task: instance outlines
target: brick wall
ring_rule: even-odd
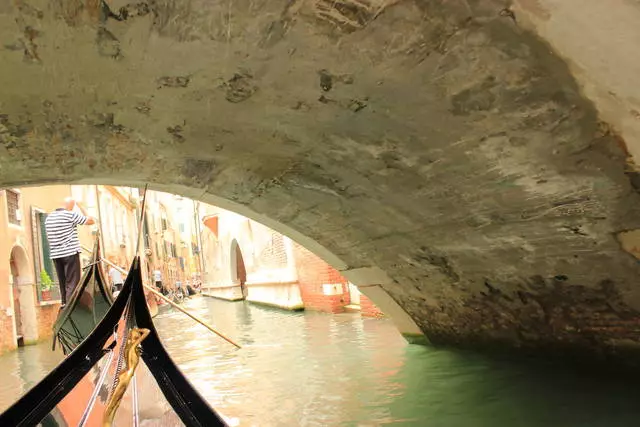
[[[270,229],[270,239],[265,246],[261,249],[257,258],[256,268],[282,268],[287,266],[287,256],[284,244],[284,240],[282,235]]]
[[[52,336],[53,333],[52,328],[58,315],[60,304],[51,304],[53,305],[48,305],[36,307],[36,311],[38,324],[38,339],[40,340],[45,339]]]
[[[294,253],[298,278],[302,299],[306,309],[335,313],[344,312],[344,306],[349,304],[348,281],[336,270],[330,266],[320,258],[299,245],[294,243]],[[335,295],[325,295],[323,291],[323,284],[340,284],[342,293]]]
[[[13,317],[7,315],[3,310],[0,310],[0,330],[3,333],[0,333],[0,354],[12,350],[16,348],[17,344],[14,340],[11,332],[13,327]]]
[[[384,313],[366,296],[362,293],[360,296],[360,301],[361,315],[368,317],[383,317]]]

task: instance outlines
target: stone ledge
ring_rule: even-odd
[[[288,311],[304,311],[305,309],[304,305],[300,304],[299,304],[292,306],[287,306],[281,305],[274,303],[259,301],[245,300],[250,303],[261,306],[280,309]]]
[[[285,286],[297,285],[300,284],[296,281],[287,281],[283,282],[259,282],[245,283],[245,286],[249,287],[270,286],[280,286],[278,285]],[[241,285],[236,285],[239,286]]]
[[[220,286],[210,287],[203,288],[203,293],[205,289],[210,290],[218,290],[234,288],[242,286],[239,284],[232,284],[230,285],[224,285]]]
[[[215,295],[203,292],[202,295],[204,296],[213,298],[226,301],[235,302],[242,301],[243,299],[242,297],[236,298],[227,298],[220,296]]]

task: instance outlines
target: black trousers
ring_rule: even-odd
[[[70,256],[54,259],[53,260],[59,280],[62,303],[64,305],[72,294],[79,282],[81,277],[81,270],[80,255],[76,254]]]
[[[163,295],[167,295],[167,290],[163,285],[161,281],[156,281],[155,284],[158,289]]]

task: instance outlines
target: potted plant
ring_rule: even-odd
[[[40,274],[41,283],[40,281],[41,296],[43,301],[47,301],[51,300],[51,287],[53,284],[52,280],[49,276],[46,270],[42,270]]]

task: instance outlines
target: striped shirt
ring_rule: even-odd
[[[46,232],[50,247],[50,255],[51,259],[61,258],[77,254],[82,251],[78,237],[77,226],[86,224],[87,218],[77,213],[60,208],[48,215],[45,224]]]

